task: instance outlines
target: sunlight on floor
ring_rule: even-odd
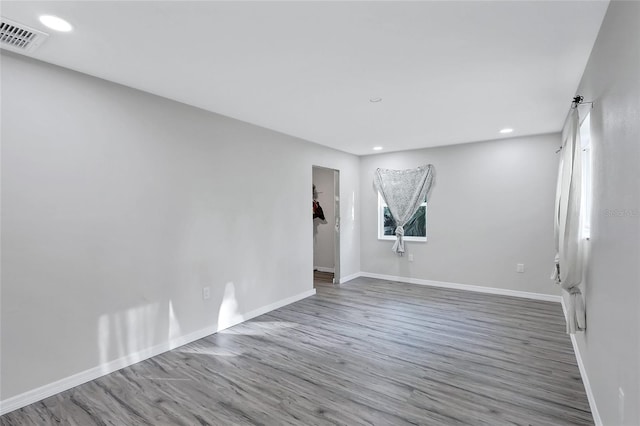
[[[203,348],[195,347],[186,347],[184,348],[177,349],[177,352],[188,354],[205,355],[220,357],[235,357],[243,354],[245,352],[239,352],[235,353],[231,351],[225,349],[213,347],[201,347]]]
[[[299,327],[299,323],[279,321],[252,321],[254,322],[244,323],[222,331],[219,333],[238,335],[252,335],[256,336],[280,334],[285,332],[290,329]]]

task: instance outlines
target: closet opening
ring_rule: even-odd
[[[312,170],[313,214],[313,265],[314,287],[338,284],[340,275],[340,253],[339,249],[340,235],[340,223],[339,174],[338,170],[313,165]]]

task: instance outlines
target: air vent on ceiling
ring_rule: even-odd
[[[15,22],[1,16],[0,27],[0,47],[13,51],[24,53],[29,53],[34,51],[41,43],[45,41],[48,36],[46,33]]]

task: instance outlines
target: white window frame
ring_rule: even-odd
[[[378,239],[381,240],[396,240],[396,235],[384,235],[384,209],[387,205],[381,195],[378,193]],[[403,237],[403,241],[427,242],[427,230],[428,222],[427,217],[428,213],[427,202],[425,201],[419,206],[425,208],[425,236],[407,236]]]
[[[582,182],[581,205],[580,211],[582,228],[581,233],[583,238],[589,240],[591,233],[592,188],[592,166],[590,120],[590,113],[588,112],[582,121],[579,128],[582,153],[581,157],[582,161]]]

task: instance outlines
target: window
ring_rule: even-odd
[[[589,112],[580,126],[580,136],[582,152],[582,182],[581,205],[582,238],[590,239],[591,202],[592,195],[592,176],[591,153],[590,117]]]
[[[421,204],[418,210],[407,223],[404,227],[405,234],[404,241],[427,241],[426,232],[426,225],[427,205],[426,201]],[[378,239],[385,240],[396,240],[395,232],[396,225],[385,202],[380,194],[378,194]]]

